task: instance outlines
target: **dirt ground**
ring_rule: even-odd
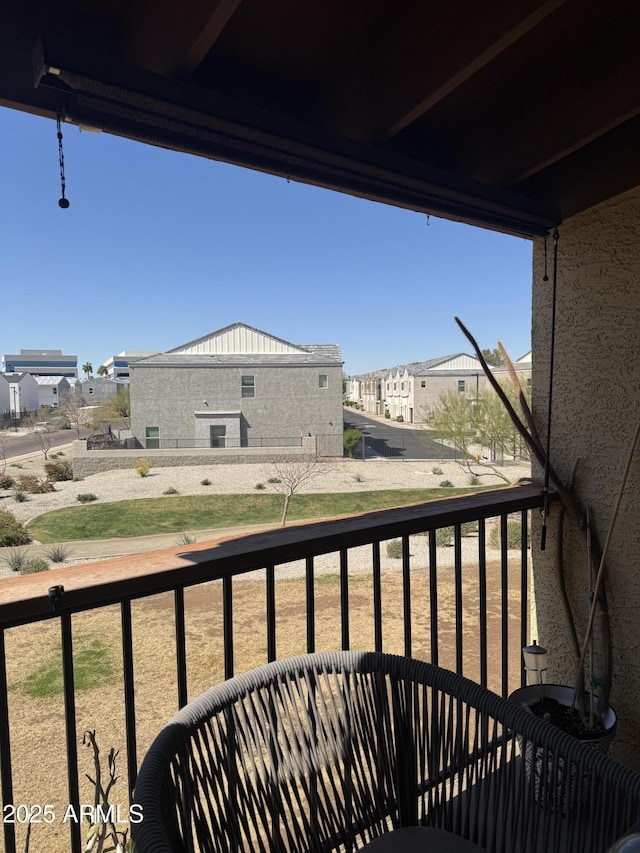
[[[59,669],[60,643],[58,622],[7,630],[6,639],[15,804],[53,804],[55,822],[32,826],[30,853],[63,853],[69,849],[69,826],[61,821],[68,801],[62,694],[36,699],[25,693],[28,678],[47,662]],[[125,722],[123,700],[120,613],[116,606],[74,616],[73,626],[76,655],[88,648],[101,648],[100,655],[111,667],[100,685],[77,692],[77,721],[81,802],[93,802],[93,791],[84,774],[94,772],[90,750],[81,744],[84,729],[95,729],[103,755],[113,746],[120,751],[118,759],[119,780],[109,801],[127,811]],[[155,735],[177,709],[177,691],[173,594],[167,594],[132,604],[138,758],[142,757]],[[185,591],[188,697],[192,699],[223,678],[222,582],[214,582]],[[267,661],[266,596],[263,572],[234,582],[234,661],[237,674]],[[306,652],[306,603],[304,578],[276,579],[277,655],[283,657]],[[337,573],[315,578],[316,651],[340,647],[339,579]],[[365,651],[374,647],[372,575],[358,573],[349,577],[350,648]],[[479,681],[479,595],[477,566],[467,563],[463,571],[464,675]],[[404,654],[403,591],[401,569],[383,570],[382,583],[384,651]],[[501,663],[503,654],[500,625],[502,595],[500,565],[494,561],[487,566],[489,687],[501,693]],[[431,625],[428,568],[414,566],[411,572],[411,606],[412,656],[429,660]],[[455,587],[452,568],[438,568],[437,624],[440,666],[455,668]],[[510,689],[518,685],[520,668],[519,609],[519,556],[510,567],[507,598],[510,645],[509,671]],[[26,826],[17,825],[18,849],[23,851]]]

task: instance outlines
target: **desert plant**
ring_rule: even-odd
[[[448,488],[453,487],[453,483],[449,480],[444,480],[439,483],[439,487]]]
[[[0,477],[0,488],[5,490],[9,489],[13,486],[14,482],[13,478],[6,474],[2,474]]]
[[[55,491],[53,483],[46,480],[42,480],[34,475],[22,475],[15,481],[15,485],[18,490],[32,494],[43,494]]]
[[[402,540],[393,540],[388,542],[386,548],[386,553],[389,558],[398,559],[402,557]]]
[[[92,493],[81,493],[76,496],[76,500],[81,503],[87,503],[92,502],[97,500],[97,496]]]
[[[13,467],[19,469],[23,469],[24,467],[25,466],[21,463],[10,463],[10,467]]]
[[[354,474],[353,477],[354,481],[359,483],[364,481],[364,479],[363,475],[359,474]]]
[[[26,502],[28,498],[27,494],[21,490],[16,490],[13,496],[15,501],[19,503]]]
[[[480,484],[479,483],[479,478],[476,474],[472,473],[471,473],[468,478],[469,484],[473,486]]]
[[[45,552],[47,559],[54,563],[61,563],[67,561],[69,558],[69,550],[65,545],[60,544],[54,545]]]
[[[175,495],[179,494],[178,490],[173,487],[170,487],[164,491],[162,495]]]
[[[183,532],[178,536],[174,539],[175,545],[186,545],[193,544],[197,541],[197,537],[193,534],[187,532]]]
[[[32,557],[34,558],[27,559],[20,570],[20,574],[23,575],[43,572],[49,570],[49,564],[44,558],[38,557]]]
[[[276,484],[281,483],[281,479],[277,477],[272,477],[268,478],[267,482],[271,484]]]
[[[353,458],[356,449],[363,435],[361,431],[357,429],[348,429],[343,431],[343,445],[345,450],[350,458]]]
[[[152,461],[146,458],[139,458],[136,462],[134,469],[140,477],[145,477],[148,473],[152,466]]]
[[[128,830],[121,831],[117,827],[114,817],[118,810],[109,801],[109,797],[118,780],[116,761],[120,751],[111,748],[108,753],[106,775],[103,768],[95,730],[85,730],[82,743],[92,750],[95,775],[85,774],[94,789],[93,819],[90,823],[85,851],[90,851],[95,848],[96,853],[112,851],[119,853],[136,853],[133,841],[128,835]],[[130,821],[135,822],[142,820],[141,807],[134,804],[130,812]],[[107,781],[103,783],[105,776]]]
[[[522,542],[521,527],[520,522],[514,521],[508,521],[506,538],[508,550],[520,550]],[[496,550],[500,548],[502,538],[501,533],[501,529],[499,525],[495,525],[491,530],[489,536],[489,546]],[[529,547],[529,541],[526,546]]]
[[[443,471],[440,467],[436,466],[435,466],[431,468],[431,473],[435,475],[443,475]]]
[[[204,486],[208,486],[212,484],[210,479],[206,478],[202,480],[201,479],[200,484]]]
[[[20,573],[27,559],[27,555],[23,550],[17,549],[12,549],[4,558],[4,562],[10,570],[16,573]]]
[[[0,547],[9,546],[17,546],[29,543],[30,537],[23,525],[9,510],[0,510]]]
[[[265,484],[261,483],[257,483],[255,486],[255,489],[258,490],[264,490],[265,488]]]
[[[54,482],[73,480],[73,471],[71,463],[64,461],[62,462],[49,462],[45,463],[44,468],[48,480]]]
[[[452,544],[454,533],[454,527],[452,526],[438,528],[435,532],[436,545],[440,547],[445,547]]]

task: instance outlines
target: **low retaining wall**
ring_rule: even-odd
[[[277,457],[307,456],[316,453],[316,440],[314,436],[302,438],[302,447],[240,448],[180,449],[87,450],[85,441],[73,441],[73,469],[74,477],[84,477],[106,471],[120,469],[133,469],[137,459],[142,458],[150,459],[154,467],[170,467],[246,463],[266,463]]]

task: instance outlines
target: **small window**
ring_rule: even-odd
[[[425,388],[426,386],[426,380],[421,380],[421,388]]]
[[[465,384],[465,380],[459,380],[458,383],[458,392],[460,393],[464,393],[466,389]]]
[[[397,389],[397,384],[395,381],[393,384],[393,390],[396,391]]]
[[[249,376],[243,375],[241,378],[241,396],[244,398],[251,398],[255,397],[255,378],[253,375]]]
[[[328,388],[328,375],[324,374],[319,374],[319,388],[325,389]]]
[[[226,444],[226,426],[222,425],[212,425],[210,428],[210,446],[213,448],[224,448]]]
[[[146,427],[145,431],[146,447],[148,449],[159,449],[160,445],[159,432],[159,427],[155,426],[156,427]]]
[[[531,378],[527,378],[527,388],[529,389],[531,388],[531,384],[532,382]]]
[[[52,388],[52,392],[55,396],[57,393],[57,388],[53,387],[55,388]]]
[[[405,384],[403,381],[401,384],[401,391],[404,391],[405,389]]]
[[[93,394],[93,387],[89,387],[88,391],[90,396],[91,395]]]

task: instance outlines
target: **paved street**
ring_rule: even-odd
[[[20,432],[16,434],[9,430],[0,433],[5,440],[6,460],[29,454],[38,452],[42,452],[42,446],[37,435],[31,432]],[[51,441],[51,450],[64,445],[68,444],[77,438],[77,434],[75,430],[61,430],[49,434]],[[92,433],[84,428],[81,432],[81,438],[85,438]]]
[[[360,429],[365,434],[365,459],[382,457],[394,460],[423,459],[455,459],[455,451],[429,439],[426,431],[411,425],[399,424],[386,419],[372,418],[351,408],[344,408],[345,429],[353,428]],[[355,455],[362,459],[362,445],[358,446]]]

